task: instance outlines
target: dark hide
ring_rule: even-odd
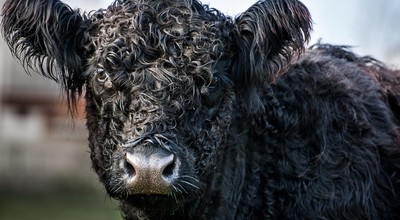
[[[61,83],[67,92],[72,109],[77,97],[85,90],[87,121],[91,159],[94,169],[110,196],[120,201],[124,219],[387,219],[400,219],[400,150],[399,145],[400,73],[369,57],[359,57],[345,47],[317,44],[305,52],[304,45],[310,36],[311,18],[305,6],[297,0],[273,0],[259,1],[234,20],[194,0],[117,0],[108,8],[85,14],[70,8],[58,0],[8,0],[3,7],[2,33],[12,52],[29,71],[35,71]],[[140,174],[142,179],[133,179]]]

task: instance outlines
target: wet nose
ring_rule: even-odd
[[[179,166],[179,162],[173,154],[163,151],[159,151],[150,153],[137,152],[131,153],[126,153],[125,160],[125,168],[128,174],[127,183],[131,193],[136,194],[158,194],[165,195],[169,193],[171,184],[173,180],[177,178]]]

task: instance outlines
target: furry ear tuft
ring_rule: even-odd
[[[68,94],[70,104],[75,102],[76,93],[81,93],[84,82],[82,74],[83,59],[84,53],[83,46],[86,42],[85,36],[85,32],[88,26],[86,17],[80,14],[79,11],[73,10],[67,5],[57,0],[38,0],[34,1],[30,0],[7,0],[2,9],[2,33],[11,51],[21,62],[27,72],[33,71],[37,72],[62,84],[66,90]]]
[[[233,68],[235,80],[238,88],[244,87],[247,90],[251,87],[251,91],[241,91],[247,93],[255,93],[257,89],[261,89],[278,78],[287,66],[295,58],[305,50],[305,43],[309,40],[311,28],[311,17],[309,12],[305,6],[299,1],[295,0],[264,0],[256,3],[245,12],[236,18],[236,39],[237,53]]]

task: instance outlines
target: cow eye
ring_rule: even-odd
[[[219,77],[214,75],[211,81],[208,85],[204,85],[201,87],[201,91],[202,101],[204,105],[209,106],[209,107],[214,105],[218,102],[222,95],[223,91],[223,87],[220,82],[221,81]]]
[[[219,77],[218,76],[214,76],[212,79],[212,80],[209,86],[208,87],[209,90],[213,90],[217,88],[218,86],[219,81]]]
[[[105,98],[112,94],[114,90],[114,86],[108,73],[104,69],[100,68],[98,68],[95,72],[94,78],[92,82],[92,86],[96,100],[99,104]]]
[[[101,94],[105,90],[109,90],[113,88],[113,84],[109,76],[105,70],[101,68],[100,68],[96,70],[95,77],[95,83],[98,90],[99,88],[99,94]]]

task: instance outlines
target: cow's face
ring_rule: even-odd
[[[127,2],[97,16],[93,24],[93,46],[95,51],[86,74],[90,76],[87,85],[87,106],[91,153],[94,166],[110,194],[120,199],[132,201],[135,205],[146,204],[146,199],[154,203],[154,198],[170,197],[172,201],[179,202],[181,198],[189,197],[200,192],[203,186],[205,174],[212,172],[217,157],[223,147],[232,117],[234,98],[229,72],[231,56],[227,50],[230,46],[229,33],[233,26],[231,21],[214,15],[194,14],[191,7],[184,4],[170,8],[165,4],[152,5]],[[204,19],[216,19],[208,21]]]

